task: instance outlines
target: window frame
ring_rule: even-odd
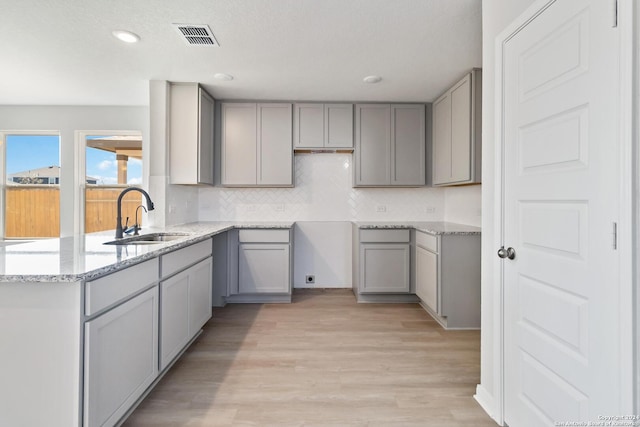
[[[27,131],[23,130],[2,130],[0,133],[0,218],[0,240],[18,240],[33,239],[33,237],[25,238],[6,237],[6,206],[7,172],[6,159],[7,137],[12,136],[58,136],[58,153],[61,171],[63,167],[63,161],[62,144],[63,146],[62,134],[60,130],[31,130]],[[60,205],[60,231],[62,227],[61,221],[63,213],[62,202]],[[62,184],[58,184],[61,188]]]
[[[93,136],[107,135],[112,136],[140,136],[143,142],[142,175],[142,181],[139,188],[145,188],[146,178],[146,169],[144,137],[142,130],[75,130],[74,155],[75,160],[74,179],[74,200],[75,200],[73,212],[74,220],[74,235],[85,235],[85,210],[86,202],[85,198],[86,184],[86,142],[88,137]],[[113,218],[115,230],[116,218]]]

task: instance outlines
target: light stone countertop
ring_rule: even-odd
[[[150,234],[162,232],[185,233],[185,237],[170,241],[143,245],[107,245],[103,243],[115,240],[113,230],[76,236],[33,241],[15,244],[11,241],[0,242],[0,281],[5,283],[50,282],[74,282],[93,279],[206,239],[218,234],[234,228],[249,228],[284,229],[293,228],[293,222],[263,223],[200,222],[191,224],[177,225],[164,228],[144,228],[141,234]]]
[[[450,234],[455,235],[472,235],[481,234],[481,228],[469,225],[446,222],[421,222],[410,221],[406,222],[354,222],[360,229],[391,229],[408,228],[436,235]]]
[[[232,229],[262,228],[267,229],[291,229],[296,222],[199,222],[160,228],[144,228],[142,234],[149,234],[165,232],[185,233],[185,237],[170,241],[144,245],[107,245],[103,243],[115,240],[113,230],[76,236],[17,243],[10,241],[0,242],[0,283],[64,283],[90,280],[198,242]],[[411,228],[433,234],[480,234],[480,228],[466,225],[444,222],[409,222],[354,222],[360,229],[380,229]]]

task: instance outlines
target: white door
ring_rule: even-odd
[[[505,420],[510,427],[532,426],[552,426],[555,422],[595,420],[600,416],[622,414],[621,399],[618,253],[613,247],[613,224],[619,220],[619,146],[617,101],[619,91],[618,30],[612,27],[612,2],[607,0],[557,0],[535,17],[503,45],[503,194],[503,244],[515,248],[515,259],[502,260],[504,294]]]

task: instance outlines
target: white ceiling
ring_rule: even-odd
[[[481,67],[481,0],[62,0],[0,0],[0,105],[148,105],[148,80],[160,80],[200,82],[218,99],[376,101],[432,101],[445,89],[473,67]],[[185,45],[171,23],[208,24],[220,44],[218,48]],[[127,29],[141,36],[140,43],[129,45],[116,40],[111,33],[114,29]],[[371,86],[361,80],[371,74],[383,76],[382,82]],[[233,75],[235,79],[229,82],[217,81],[212,75],[221,72]]]

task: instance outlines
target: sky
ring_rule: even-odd
[[[59,143],[59,136],[31,135],[8,135],[6,139],[6,175],[49,166],[60,166]],[[98,179],[98,184],[108,185],[117,183],[117,166],[114,153],[88,147],[86,151],[86,175]],[[140,160],[130,158],[128,164],[128,184],[142,184],[142,164]]]

